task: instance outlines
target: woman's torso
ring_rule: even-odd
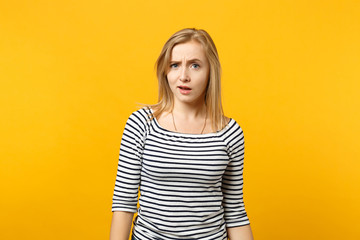
[[[222,204],[223,197],[221,189],[223,174],[228,164],[229,159],[223,133],[235,123],[230,119],[227,127],[217,133],[199,134],[191,134],[172,132],[162,127],[155,118],[150,123],[143,150],[139,202],[140,206],[134,228],[134,235],[138,240],[150,239],[226,239],[226,229],[223,215],[224,211]]]

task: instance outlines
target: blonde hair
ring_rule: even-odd
[[[203,47],[210,66],[209,79],[205,95],[205,103],[207,112],[207,116],[211,119],[213,131],[218,131],[224,128],[227,123],[223,111],[221,99],[221,67],[216,47],[210,36],[205,30],[192,28],[185,28],[173,34],[164,45],[155,65],[157,71],[158,85],[158,104],[146,105],[147,107],[151,107],[154,111],[154,117],[157,118],[165,111],[171,112],[173,110],[174,104],[173,94],[169,86],[167,79],[167,73],[169,68],[172,49],[175,45],[188,42],[194,40],[200,43]]]

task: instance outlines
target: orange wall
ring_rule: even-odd
[[[1,198],[0,203],[0,239],[77,239],[108,239],[111,219],[111,206],[121,134],[127,118],[136,108],[136,102],[155,103],[157,99],[157,84],[154,71],[154,64],[163,44],[172,33],[185,27],[204,28],[211,34],[218,48],[223,68],[223,99],[226,115],[238,121],[244,130],[246,145],[244,176],[244,192],[245,204],[256,240],[360,239],[360,173],[359,137],[360,133],[360,83],[360,2],[355,0],[257,1],[118,1],[22,1],[0,1],[0,130],[1,134],[0,165]]]

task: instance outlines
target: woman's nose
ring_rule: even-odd
[[[186,67],[182,69],[180,74],[180,78],[179,80],[183,82],[190,81],[190,77],[189,77],[187,68]]]

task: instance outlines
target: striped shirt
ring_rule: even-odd
[[[140,240],[160,239],[165,240],[188,240],[192,239],[203,240],[218,240],[227,239],[226,228],[246,225],[250,224],[243,201],[243,182],[244,142],[243,131],[234,119],[230,119],[226,127],[216,133],[197,134],[179,133],[168,130],[160,126],[155,117],[151,122],[149,116],[154,113],[152,109],[144,107],[132,113],[126,122],[121,141],[118,166],[113,196],[112,211],[139,212],[134,222],[133,235]],[[137,210],[138,196],[138,189],[140,189],[139,207]]]

